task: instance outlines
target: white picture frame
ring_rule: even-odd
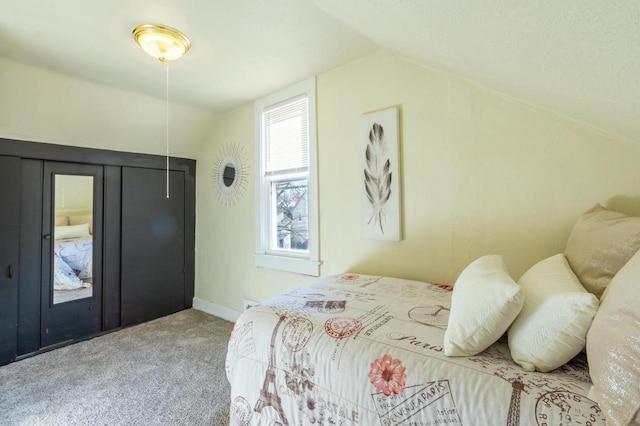
[[[398,241],[402,240],[401,219],[401,192],[399,157],[399,107],[393,107],[361,115],[359,130],[360,148],[361,233],[361,238],[377,240]]]

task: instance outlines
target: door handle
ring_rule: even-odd
[[[12,279],[13,277],[13,266],[11,265],[9,265],[7,269],[7,275],[9,279]]]
[[[46,240],[50,240],[51,236],[50,234],[46,234],[42,237]]]

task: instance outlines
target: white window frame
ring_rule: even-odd
[[[255,101],[254,106],[256,152],[255,161],[255,203],[256,207],[255,222],[255,262],[256,266],[314,276],[320,276],[318,214],[318,193],[316,128],[316,81],[314,77]],[[303,252],[269,249],[269,227],[271,211],[270,192],[271,182],[275,180],[279,181],[301,176],[297,173],[289,175],[279,175],[276,180],[265,176],[263,157],[264,153],[262,116],[264,109],[301,95],[306,95],[308,102],[308,151],[309,149],[307,185],[308,227],[308,249]]]

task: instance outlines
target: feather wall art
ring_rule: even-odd
[[[375,239],[397,241],[401,240],[400,209],[400,196],[398,154],[399,139],[398,126],[398,107],[387,109],[363,115],[361,121],[361,176],[363,177],[361,203],[361,236],[365,239]]]
[[[365,189],[372,211],[368,224],[372,223],[379,225],[381,233],[384,234],[385,213],[384,208],[392,193],[391,185],[393,178],[390,161],[388,154],[387,142],[384,138],[384,129],[379,123],[374,123],[369,133],[369,140],[365,152],[364,181]]]

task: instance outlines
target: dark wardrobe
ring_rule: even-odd
[[[195,160],[170,158],[169,195],[167,199],[166,157],[0,139],[0,365],[34,354],[113,330],[158,318],[191,307],[194,291],[195,207]]]

